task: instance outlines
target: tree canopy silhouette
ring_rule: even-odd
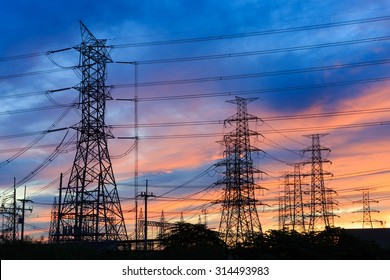
[[[204,224],[195,224],[180,222],[174,225],[170,230],[160,234],[158,238],[161,242],[161,246],[165,249],[181,248],[181,249],[185,248],[189,249],[199,247],[225,247],[225,243],[220,239],[218,232],[212,230],[207,228]]]
[[[209,229],[203,224],[193,224],[182,222],[177,223],[169,230],[159,235],[160,245],[168,255],[177,258],[204,258],[205,256],[208,258],[218,258],[222,254],[223,254],[226,248],[226,244],[221,239],[218,232]]]

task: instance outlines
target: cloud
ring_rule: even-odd
[[[81,42],[78,20],[82,20],[97,38],[108,38],[107,45],[120,45],[110,53],[114,61],[138,61],[234,53],[310,45],[386,36],[389,25],[388,20],[326,28],[317,28],[255,36],[180,44],[152,45],[141,47],[125,47],[124,44],[246,33],[264,30],[275,30],[383,16],[388,9],[387,1],[361,1],[357,4],[318,2],[271,2],[237,1],[228,4],[217,1],[204,1],[188,4],[169,1],[155,3],[140,1],[122,2],[114,5],[100,1],[68,1],[66,5],[57,3],[32,5],[25,1],[23,9],[18,9],[13,2],[6,3],[1,11],[5,43],[1,47],[2,57],[36,53],[76,46]],[[385,82],[352,84],[343,86],[320,86],[325,84],[388,77],[388,64],[308,72],[238,79],[138,87],[139,98],[196,95],[211,93],[315,85],[306,89],[268,92],[246,95],[260,99],[248,105],[248,112],[265,119],[274,116],[318,114],[333,112],[365,110],[358,114],[353,114],[271,121],[251,127],[260,132],[269,132],[252,143],[265,151],[254,157],[256,165],[268,173],[260,183],[269,189],[259,200],[276,205],[282,185],[278,178],[285,171],[291,171],[291,167],[285,164],[309,159],[301,155],[301,150],[310,146],[312,141],[301,134],[328,132],[328,136],[321,138],[322,145],[331,148],[332,152],[326,155],[334,163],[327,167],[335,176],[325,184],[339,192],[339,213],[346,217],[338,221],[345,226],[355,217],[350,212],[356,208],[350,201],[359,199],[359,193],[352,190],[366,186],[379,187],[371,194],[388,191],[386,171],[390,165],[387,146],[388,132],[387,125],[366,126],[338,129],[340,125],[349,126],[364,123],[388,121],[388,110],[372,113],[379,108],[390,108],[387,96],[389,84]],[[225,102],[235,96],[224,97],[156,100],[139,102],[139,169],[142,180],[149,179],[156,187],[153,191],[162,193],[191,179],[223,157],[223,147],[216,142],[232,128],[224,128],[222,124],[202,126],[171,126],[172,123],[227,119],[236,112],[235,106]],[[369,43],[268,54],[184,62],[138,65],[138,82],[168,81],[311,68],[320,66],[383,60],[388,58],[387,41],[375,41]],[[81,79],[73,71],[58,72],[1,80],[1,92],[3,96],[77,86]],[[46,130],[63,112],[63,108],[1,115],[0,136]],[[127,125],[127,128],[113,128],[114,136],[134,136],[134,103],[115,100],[116,98],[134,98],[134,86],[110,88],[114,100],[107,101],[107,125]],[[22,178],[36,168],[55,149],[55,145],[50,148],[32,149],[0,169],[0,182],[2,190],[7,186],[11,186],[13,177]],[[130,153],[122,158],[112,160],[120,194],[126,197],[122,205],[127,210],[133,207],[133,197],[134,154]],[[33,194],[72,166],[75,151],[69,148],[67,153],[61,154],[43,171],[27,183]],[[206,201],[161,201],[157,199],[152,205],[155,218],[163,209],[173,221],[183,212],[187,219],[197,220],[200,207]],[[57,68],[54,64],[43,55],[18,60],[0,61],[1,76]],[[2,112],[55,105],[46,95],[40,95],[2,100]],[[107,68],[108,74],[107,85],[134,84],[135,65],[111,64]],[[0,139],[0,150],[24,148],[35,139],[35,136]],[[65,66],[78,64],[78,51],[72,50],[51,55],[55,63]],[[111,156],[122,154],[132,146],[134,140],[108,140]],[[51,97],[60,104],[66,104],[76,99],[77,91],[52,92]],[[79,122],[81,114],[74,108],[55,128],[68,127]],[[265,228],[275,228],[275,205],[264,212],[260,211]],[[60,142],[66,131],[47,134],[37,145],[48,145]],[[36,196],[50,203],[58,188],[53,185]],[[212,226],[217,228],[220,205],[209,206]],[[194,138],[163,138],[167,135],[211,134],[219,134],[214,137]],[[202,193],[192,198],[211,200],[221,195],[222,189],[209,193]],[[190,195],[199,190],[182,187],[172,194],[176,197]],[[207,174],[195,183],[205,187],[216,179]],[[389,214],[388,200],[385,196],[381,206],[380,218]],[[42,212],[40,224],[49,219],[48,210],[36,208],[36,213]],[[13,152],[1,152],[1,161],[13,156]],[[158,123],[166,123],[158,127],[141,126]],[[133,213],[126,213],[130,226]],[[157,139],[142,139],[150,136],[162,136]],[[301,128],[314,128],[306,132]]]

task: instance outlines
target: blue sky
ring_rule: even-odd
[[[76,86],[80,81],[76,72],[67,68],[78,64],[78,52],[72,49],[45,56],[46,52],[75,47],[81,42],[79,20],[83,22],[97,38],[107,39],[107,45],[114,46],[110,53],[114,62],[138,61],[138,82],[147,84],[138,88],[139,98],[176,96],[231,92],[233,96],[139,101],[139,123],[146,124],[191,121],[224,120],[235,113],[235,106],[224,101],[233,99],[235,91],[258,91],[242,96],[259,98],[248,106],[249,112],[263,118],[308,114],[322,114],[331,112],[360,111],[360,113],[315,118],[274,121],[267,121],[261,126],[255,127],[259,132],[271,131],[253,143],[268,153],[256,157],[255,162],[269,174],[262,182],[269,190],[260,198],[272,206],[280,190],[279,175],[291,168],[282,162],[300,162],[299,151],[312,144],[303,134],[326,132],[331,134],[323,139],[324,145],[333,149],[329,157],[334,163],[329,167],[335,175],[328,186],[340,191],[340,211],[347,214],[338,222],[346,227],[359,217],[351,215],[357,206],[349,203],[360,198],[359,188],[367,186],[378,187],[372,194],[383,198],[381,211],[383,220],[389,219],[387,173],[359,178],[344,178],[344,174],[390,169],[386,145],[389,136],[388,127],[383,125],[341,129],[335,126],[389,121],[387,97],[387,81],[373,82],[367,81],[388,77],[389,42],[390,8],[388,1],[102,1],[71,1],[3,1],[1,5],[0,86],[2,105],[0,117],[0,162],[7,161],[23,148],[29,146],[39,135],[30,133],[72,126],[78,122],[81,115],[77,109],[72,109],[52,128],[53,123],[66,111],[66,106],[74,101],[78,93],[74,90],[55,92],[47,94],[41,92]],[[140,128],[140,182],[149,178],[153,192],[161,194],[186,182],[208,168],[221,158],[223,149],[217,142],[221,136],[190,139],[142,139],[142,136],[202,133],[225,133],[230,130],[219,124],[205,126],[184,126]],[[44,187],[72,166],[75,147],[71,145],[43,170],[26,183],[31,199],[44,204],[36,204],[30,222],[44,228],[49,226],[43,220],[49,216],[50,206],[57,191],[57,185]],[[11,186],[15,176],[19,181],[35,170],[63,139],[69,140],[75,132],[70,129],[47,134],[34,147],[0,167],[0,189],[5,190]],[[113,98],[133,98],[134,87],[121,87],[117,85],[134,84],[134,65],[113,63],[108,65],[106,84],[115,86],[111,91]],[[112,159],[121,197],[132,198],[133,153],[119,159]],[[134,123],[133,103],[114,100],[107,102],[107,124],[116,126]],[[200,179],[169,194],[178,197],[193,194],[214,182],[219,175],[207,174]],[[109,144],[111,156],[123,154],[133,144],[131,140],[113,139]],[[153,60],[222,55],[229,54],[235,57],[164,63],[144,63]],[[147,85],[151,82],[210,78],[215,77],[215,81],[210,81]],[[275,227],[275,212],[262,214],[266,229]],[[114,137],[133,136],[133,128],[114,128]],[[218,222],[218,206],[210,206],[210,221]],[[173,202],[165,208],[174,212],[169,218],[173,220],[181,214]],[[156,199],[153,212],[158,213],[164,209]],[[132,209],[131,199],[123,202],[125,211]],[[204,197],[218,198],[218,190],[213,190],[214,194],[204,193]],[[197,218],[200,206],[186,216]],[[174,44],[172,40],[195,39],[191,42]],[[128,46],[137,43],[149,43],[144,46]],[[282,132],[288,128],[295,128],[296,132]],[[168,40],[169,44],[149,44]],[[255,51],[253,55],[236,55]],[[9,137],[15,134],[23,134],[23,137]],[[314,128],[306,131],[299,130],[306,127]],[[260,50],[273,53],[259,54]],[[258,35],[246,36],[254,31]],[[131,214],[128,223],[131,231]],[[356,189],[350,194],[346,189]],[[57,108],[41,110],[49,106]],[[322,131],[321,126],[330,127]],[[328,66],[327,70],[318,68]]]

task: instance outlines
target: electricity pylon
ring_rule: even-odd
[[[286,173],[284,176],[284,192],[280,199],[279,214],[279,229],[289,228],[296,231],[305,232],[306,229],[305,224],[305,218],[303,198],[302,181],[302,176],[300,170],[301,164],[297,163],[293,165],[294,167],[294,173]]]
[[[374,220],[372,220],[371,215],[372,212],[380,212],[377,210],[371,209],[371,202],[379,203],[379,201],[375,200],[371,200],[370,197],[369,188],[364,188],[366,189],[362,189],[363,195],[363,199],[359,201],[355,201],[354,203],[361,203],[363,204],[363,208],[358,211],[353,212],[356,213],[363,213],[362,226],[362,228],[373,228],[373,222],[377,222],[382,223],[382,221]]]
[[[16,205],[16,195],[14,191],[14,194],[4,197],[0,206],[1,226],[0,240],[15,241],[19,238],[19,230],[18,225],[19,225],[18,221],[21,217],[19,209],[21,208]],[[13,197],[14,202],[9,202]]]
[[[333,202],[330,195],[329,189],[325,189],[324,176],[332,174],[323,170],[323,163],[330,163],[330,161],[322,157],[322,152],[325,151],[331,152],[329,148],[322,147],[320,143],[320,138],[329,134],[314,134],[304,136],[312,139],[312,146],[302,151],[305,152],[311,152],[311,160],[303,163],[304,164],[311,164],[311,172],[303,175],[311,177],[309,209],[310,207],[308,230],[312,231],[319,230],[320,226],[325,227],[333,226],[329,217],[333,217]]]
[[[49,231],[49,243],[54,243],[56,242],[59,235],[57,231],[58,217],[58,206],[57,199],[58,198],[54,197],[54,201],[52,207],[51,213],[51,217]]]
[[[225,186],[222,200],[220,202],[222,205],[222,212],[219,229],[223,236],[223,240],[231,247],[235,247],[249,243],[255,235],[262,232],[261,225],[256,206],[260,203],[255,196],[255,189],[261,188],[254,182],[254,173],[263,173],[253,166],[252,152],[261,150],[250,145],[250,137],[259,135],[259,133],[249,129],[249,121],[260,121],[258,117],[248,114],[246,105],[257,98],[246,98],[236,97],[235,100],[226,101],[237,105],[237,113],[224,121],[225,128],[229,125],[235,124],[235,129],[231,132],[225,135],[222,141],[225,147],[224,155],[224,159],[219,165],[225,166],[224,178],[216,182]]]
[[[82,121],[74,127],[78,132],[77,149],[68,184],[64,189],[65,193],[58,217],[60,224],[59,234],[59,242],[73,241],[86,242],[120,241],[127,240],[127,234],[108,148],[107,140],[113,138],[113,136],[105,123],[106,105],[106,99],[112,99],[105,85],[106,75],[106,64],[112,62],[106,44],[106,40],[96,39],[84,24],[80,22],[81,27],[82,43],[75,48],[80,54],[80,68],[82,76],[82,80],[78,88],[80,95],[80,107],[82,115]]]

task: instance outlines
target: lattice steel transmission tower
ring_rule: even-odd
[[[71,241],[79,241],[83,242],[90,241],[98,242],[109,241],[120,241],[127,240],[127,234],[109,153],[107,140],[113,138],[113,136],[105,123],[106,105],[106,100],[112,99],[105,85],[106,75],[106,64],[112,62],[106,44],[106,40],[96,39],[84,24],[80,22],[81,27],[82,43],[75,48],[80,54],[80,68],[82,76],[82,80],[78,88],[80,95],[80,107],[82,115],[82,121],[74,127],[78,131],[77,149],[69,179],[68,185],[64,188],[65,194],[58,217],[60,224],[58,233],[60,242]]]
[[[310,176],[311,178],[309,210],[309,218],[308,231],[314,231],[321,227],[329,227],[333,226],[330,217],[334,217],[333,210],[333,202],[330,190],[325,188],[324,176],[332,174],[323,170],[323,163],[330,163],[330,161],[322,157],[322,152],[326,151],[330,152],[329,148],[322,147],[319,139],[329,134],[313,134],[304,136],[312,139],[312,146],[302,151],[305,152],[311,152],[311,160],[303,163],[311,165],[311,172],[308,174],[304,174],[304,176]]]
[[[223,240],[231,247],[235,247],[249,243],[256,234],[262,232],[261,225],[256,206],[260,203],[255,196],[255,190],[261,187],[254,182],[254,173],[264,173],[253,166],[252,152],[261,150],[250,145],[250,137],[260,135],[258,132],[249,129],[249,122],[256,122],[261,119],[247,113],[247,104],[257,99],[236,97],[235,100],[226,101],[237,105],[237,113],[224,121],[225,128],[229,125],[235,124],[235,130],[225,135],[222,142],[225,147],[224,156],[224,160],[219,164],[225,166],[224,178],[216,183],[225,185],[222,201],[222,212],[219,229],[223,236]]]
[[[293,165],[294,167],[294,173],[286,173],[284,176],[284,191],[280,198],[279,213],[279,228],[282,229],[287,228],[301,232],[305,232],[306,228],[306,224],[304,208],[303,195],[304,192],[302,188],[303,185],[302,180],[302,176],[300,171],[301,167],[301,163],[297,163]]]
[[[57,199],[58,198],[54,197],[54,201],[52,207],[51,213],[51,217],[49,231],[49,243],[55,243],[59,240],[56,239],[59,237],[58,231],[57,233],[58,217],[58,206]]]
[[[359,201],[355,201],[354,203],[361,203],[363,204],[363,208],[358,211],[353,212],[356,213],[363,213],[362,226],[362,228],[373,228],[373,222],[376,222],[383,223],[382,221],[374,220],[372,220],[371,215],[372,212],[376,212],[379,213],[380,211],[372,209],[371,208],[371,202],[379,203],[379,201],[375,200],[371,200],[370,197],[369,188],[364,188],[366,189],[362,189],[363,195],[363,199]]]
[[[19,237],[19,225],[18,221],[21,216],[19,209],[21,208],[16,205],[16,197],[14,197],[14,202],[9,202],[13,195],[3,198],[0,208],[1,225],[0,240],[3,241],[7,240],[8,241],[16,241]]]

